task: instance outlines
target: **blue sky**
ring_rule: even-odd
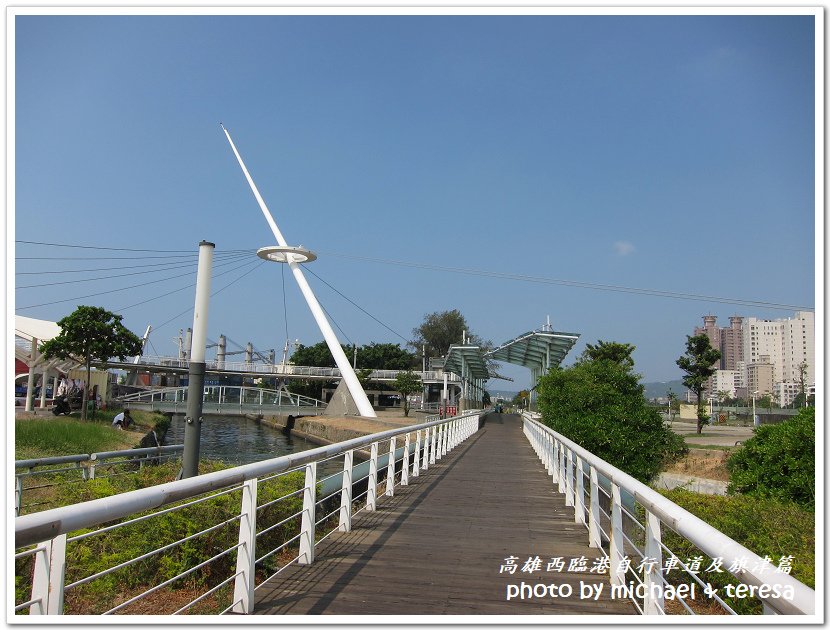
[[[202,238],[217,243],[217,274],[209,318],[208,336],[280,351],[286,338],[281,268],[231,254],[275,243],[218,124],[225,123],[287,241],[313,249],[320,258],[307,268],[401,335],[393,334],[307,273],[342,342],[404,342],[427,313],[458,308],[476,333],[498,344],[552,320],[555,329],[583,335],[572,356],[599,339],[633,343],[637,370],[649,381],[677,378],[686,335],[711,312],[726,326],[729,316],[788,317],[792,310],[669,298],[462,274],[398,265],[394,261],[801,306],[814,307],[816,263],[814,21],[812,16],[17,16],[14,117],[14,240],[195,254]],[[151,353],[175,354],[174,338],[192,322],[192,287],[149,301],[195,281],[195,259],[148,259],[164,253],[89,250],[17,243],[15,250],[16,313],[56,321],[84,302],[123,312],[125,324],[139,334],[153,324]],[[323,340],[290,274],[285,275],[288,336],[308,345]],[[498,382],[494,389],[520,389],[530,377],[522,368],[503,368],[517,383]],[[129,256],[132,260],[65,260],[61,257]],[[84,299],[73,298],[154,281],[160,282]],[[108,268],[112,271],[54,274],[36,272]],[[121,277],[80,283],[76,281],[106,275]],[[58,281],[71,284],[19,288]]]

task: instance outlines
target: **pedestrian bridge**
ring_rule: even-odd
[[[264,415],[280,415],[284,414],[319,415],[325,411],[326,403],[317,399],[291,393],[286,390],[274,390],[255,387],[237,386],[206,386],[203,391],[202,414],[241,415],[247,414]],[[121,397],[118,401],[129,408],[178,414],[187,412],[188,386],[182,387],[160,388],[138,392]]]
[[[477,411],[449,419],[429,418],[427,422],[290,455],[57,509],[15,518],[16,573],[23,585],[17,589],[16,614],[103,614],[422,615],[524,615],[736,614],[737,603],[721,591],[705,591],[706,579],[685,554],[670,547],[679,541],[693,545],[702,558],[718,559],[758,600],[756,612],[815,616],[815,592],[641,483],[541,424],[534,415],[506,415]],[[73,559],[128,539],[136,528],[161,532],[155,549],[139,550],[134,557],[114,556],[110,567],[91,570]],[[176,531],[177,513],[198,520],[198,527]],[[133,586],[105,590],[93,583],[115,578],[120,585],[129,577]],[[355,465],[355,452],[368,448],[369,461]]]

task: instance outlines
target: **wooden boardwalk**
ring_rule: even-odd
[[[600,553],[587,545],[587,528],[574,523],[574,511],[564,503],[524,435],[518,415],[489,415],[482,429],[404,487],[395,487],[395,497],[379,496],[377,512],[362,512],[354,517],[352,533],[335,533],[318,546],[313,565],[291,567],[258,588],[254,613],[270,615],[360,614],[364,615],[483,614],[632,614],[636,612],[629,602],[609,599],[608,574],[568,571],[571,559],[585,556],[589,569]],[[564,598],[506,599],[507,586],[570,583],[574,594]],[[580,599],[580,583],[605,584],[599,601]],[[540,557],[540,571],[522,572],[527,559]],[[558,556],[566,562],[563,571],[547,570],[549,562]],[[517,558],[515,574],[500,570],[509,556]]]

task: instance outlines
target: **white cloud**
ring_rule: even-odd
[[[614,248],[619,256],[625,256],[630,254],[636,251],[635,246],[631,243],[627,241],[618,241],[614,243]]]

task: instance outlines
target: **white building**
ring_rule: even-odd
[[[782,371],[781,381],[788,382],[800,383],[800,376],[799,367],[802,363],[806,363],[807,368],[806,372],[805,385],[815,384],[815,347],[814,312],[801,311],[796,313],[794,318],[783,320],[782,333],[782,351],[781,355]]]
[[[710,395],[717,398],[719,392],[724,392],[727,397],[732,398],[736,398],[736,392],[738,373],[736,370],[717,370],[712,377],[712,388]]]
[[[782,381],[782,356],[783,320],[771,320],[759,319],[750,317],[743,320],[743,335],[744,357],[747,366],[761,363],[760,356],[768,356],[768,363],[773,366],[772,373],[773,382]]]
[[[791,382],[779,382],[774,385],[773,395],[776,401],[780,406],[785,407],[791,405],[800,392],[800,384]]]
[[[772,383],[800,383],[799,365],[806,363],[807,367],[805,385],[813,385],[815,381],[815,336],[814,313],[809,311],[798,311],[793,318],[772,320],[749,318],[743,319],[743,344],[745,367],[742,371],[741,378],[750,387],[750,366],[767,364],[766,360],[762,361],[760,357],[765,356],[772,367]],[[761,368],[765,373],[767,368]]]

